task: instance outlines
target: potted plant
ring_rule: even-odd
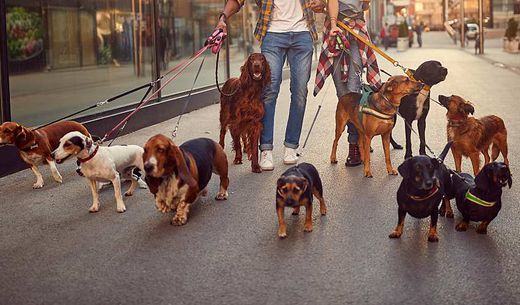
[[[508,21],[508,25],[505,33],[504,42],[504,50],[508,52],[515,53],[519,52],[519,48],[520,40],[518,36],[517,37],[518,27],[518,23],[514,18],[510,18]]]
[[[406,51],[408,47],[409,41],[409,32],[408,25],[406,21],[403,21],[399,26],[398,38],[397,45],[397,51]]]

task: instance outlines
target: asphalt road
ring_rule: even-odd
[[[0,304],[347,304],[520,304],[520,247],[519,196],[517,190],[520,120],[518,86],[520,78],[517,74],[494,66],[458,49],[413,49],[396,55],[405,66],[415,67],[424,60],[439,59],[449,70],[447,81],[433,88],[433,94],[458,94],[474,102],[477,116],[496,114],[503,118],[509,131],[510,160],[514,176],[513,189],[504,191],[502,211],[489,228],[487,237],[476,234],[474,223],[466,233],[455,232],[455,220],[439,218],[439,243],[427,243],[428,220],[407,219],[403,236],[400,240],[389,240],[388,235],[397,222],[396,190],[401,178],[386,176],[380,140],[376,138],[373,143],[373,179],[362,178],[362,168],[347,169],[342,164],[332,165],[327,162],[333,137],[335,102],[333,84],[328,90],[318,122],[301,161],[314,163],[322,175],[329,214],[322,218],[314,208],[314,232],[303,233],[303,213],[298,217],[286,213],[288,236],[285,240],[278,240],[274,198],[276,178],[287,168],[282,163],[282,144],[289,99],[289,82],[283,82],[276,122],[275,171],[258,174],[251,173],[249,165],[230,165],[230,199],[224,202],[217,202],[212,199],[219,185],[215,176],[209,184],[210,195],[196,204],[191,212],[188,224],[182,227],[170,226],[171,215],[164,215],[155,210],[152,195],[146,190],[138,190],[133,197],[125,198],[127,212],[116,214],[112,188],[105,189],[101,194],[101,208],[97,214],[88,214],[91,197],[86,181],[75,174],[73,161],[59,166],[65,182],[59,186],[51,180],[48,167],[44,172],[46,186],[40,190],[32,190],[33,174],[28,170],[0,179],[1,204],[0,225]],[[183,116],[177,143],[196,137],[218,138],[218,104]],[[438,153],[446,143],[445,110],[432,104],[427,130],[427,141]],[[175,119],[122,137],[117,143],[142,144],[153,134],[171,132]],[[321,97],[309,99],[304,129],[306,133]],[[394,167],[400,164],[405,152],[391,150]],[[393,135],[404,143],[403,124],[400,120]],[[342,139],[338,155],[344,161],[348,144]],[[388,71],[399,72],[386,63],[380,63]],[[230,161],[233,157],[228,144],[226,150]],[[463,169],[469,171],[471,166],[466,159]],[[446,163],[452,167],[453,161],[450,155]]]

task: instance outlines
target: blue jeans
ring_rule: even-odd
[[[308,91],[307,85],[310,78],[313,49],[313,43],[312,38],[309,32],[293,32],[281,33],[267,32],[263,40],[261,47],[262,54],[266,57],[271,69],[271,84],[264,89],[263,96],[265,113],[263,119],[263,128],[260,140],[260,150],[273,150],[274,122],[276,103],[280,88],[283,66],[287,57],[290,67],[290,84],[291,98],[289,114],[286,129],[284,145],[289,148],[298,148],[304,116]]]
[[[349,65],[348,78],[346,82],[341,81],[341,66],[337,64],[340,59],[339,56],[334,58],[333,67],[334,71],[333,75],[333,79],[336,89],[338,99],[346,94],[354,92],[357,93],[361,93],[363,66],[356,39],[349,39],[350,47],[349,49],[351,54]],[[357,144],[358,140],[358,132],[352,122],[347,123],[348,141],[351,144]],[[346,54],[341,55],[346,57]]]

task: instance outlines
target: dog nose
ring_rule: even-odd
[[[144,169],[146,173],[149,173],[153,171],[154,167],[153,165],[147,162],[147,163],[144,164]]]
[[[54,159],[55,159],[55,154],[54,150],[51,154],[51,158]]]
[[[433,180],[426,180],[424,183],[426,188],[430,189],[431,188],[433,187]]]

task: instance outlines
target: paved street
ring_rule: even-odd
[[[33,173],[27,170],[0,179],[2,199],[0,221],[0,304],[359,304],[520,304],[520,298],[520,212],[518,187],[520,144],[519,75],[445,43],[441,32],[424,36],[425,46],[398,53],[390,51],[403,65],[415,68],[425,60],[436,59],[449,69],[447,80],[432,89],[432,96],[456,94],[474,102],[477,116],[495,114],[503,118],[508,129],[511,169],[514,175],[513,188],[504,191],[502,211],[489,228],[487,237],[476,234],[474,223],[466,233],[455,232],[456,220],[439,218],[439,243],[427,243],[428,220],[407,219],[403,236],[400,240],[390,240],[388,236],[398,220],[395,194],[401,178],[386,175],[380,138],[373,140],[373,179],[363,178],[361,167],[347,169],[343,164],[347,151],[346,139],[342,139],[338,153],[340,164],[332,165],[328,162],[333,136],[336,99],[333,84],[316,98],[309,98],[302,140],[306,133],[319,103],[325,94],[324,105],[301,161],[313,163],[321,173],[329,214],[322,218],[314,208],[314,232],[303,233],[304,216],[294,217],[286,210],[288,239],[278,240],[274,198],[276,180],[287,167],[282,164],[282,145],[289,100],[289,81],[283,81],[277,111],[275,137],[275,171],[258,174],[251,173],[249,164],[230,166],[230,199],[224,202],[216,202],[212,198],[218,188],[218,179],[214,177],[209,184],[210,195],[197,203],[191,211],[188,224],[182,227],[170,226],[171,215],[164,215],[155,210],[152,195],[146,190],[138,190],[133,197],[125,198],[127,210],[124,214],[116,213],[112,188],[101,191],[101,209],[96,215],[87,213],[92,199],[86,181],[76,175],[74,161],[59,166],[65,182],[62,186],[53,182],[48,168],[44,169],[45,188],[32,191]],[[214,105],[183,116],[176,143],[197,137],[218,138],[218,106]],[[438,153],[446,143],[445,110],[432,103],[427,125],[427,142]],[[143,145],[148,138],[157,133],[170,133],[177,120],[172,120],[121,137],[116,143]],[[394,137],[404,145],[404,128],[401,119],[394,130]],[[402,160],[405,152],[392,150],[391,155],[395,168]],[[383,69],[398,74],[397,69],[378,58]],[[228,134],[226,151],[230,162],[233,158]],[[464,160],[463,171],[471,171],[470,160]],[[418,150],[418,140],[413,136],[415,154]],[[449,154],[446,164],[453,167],[453,159]]]

